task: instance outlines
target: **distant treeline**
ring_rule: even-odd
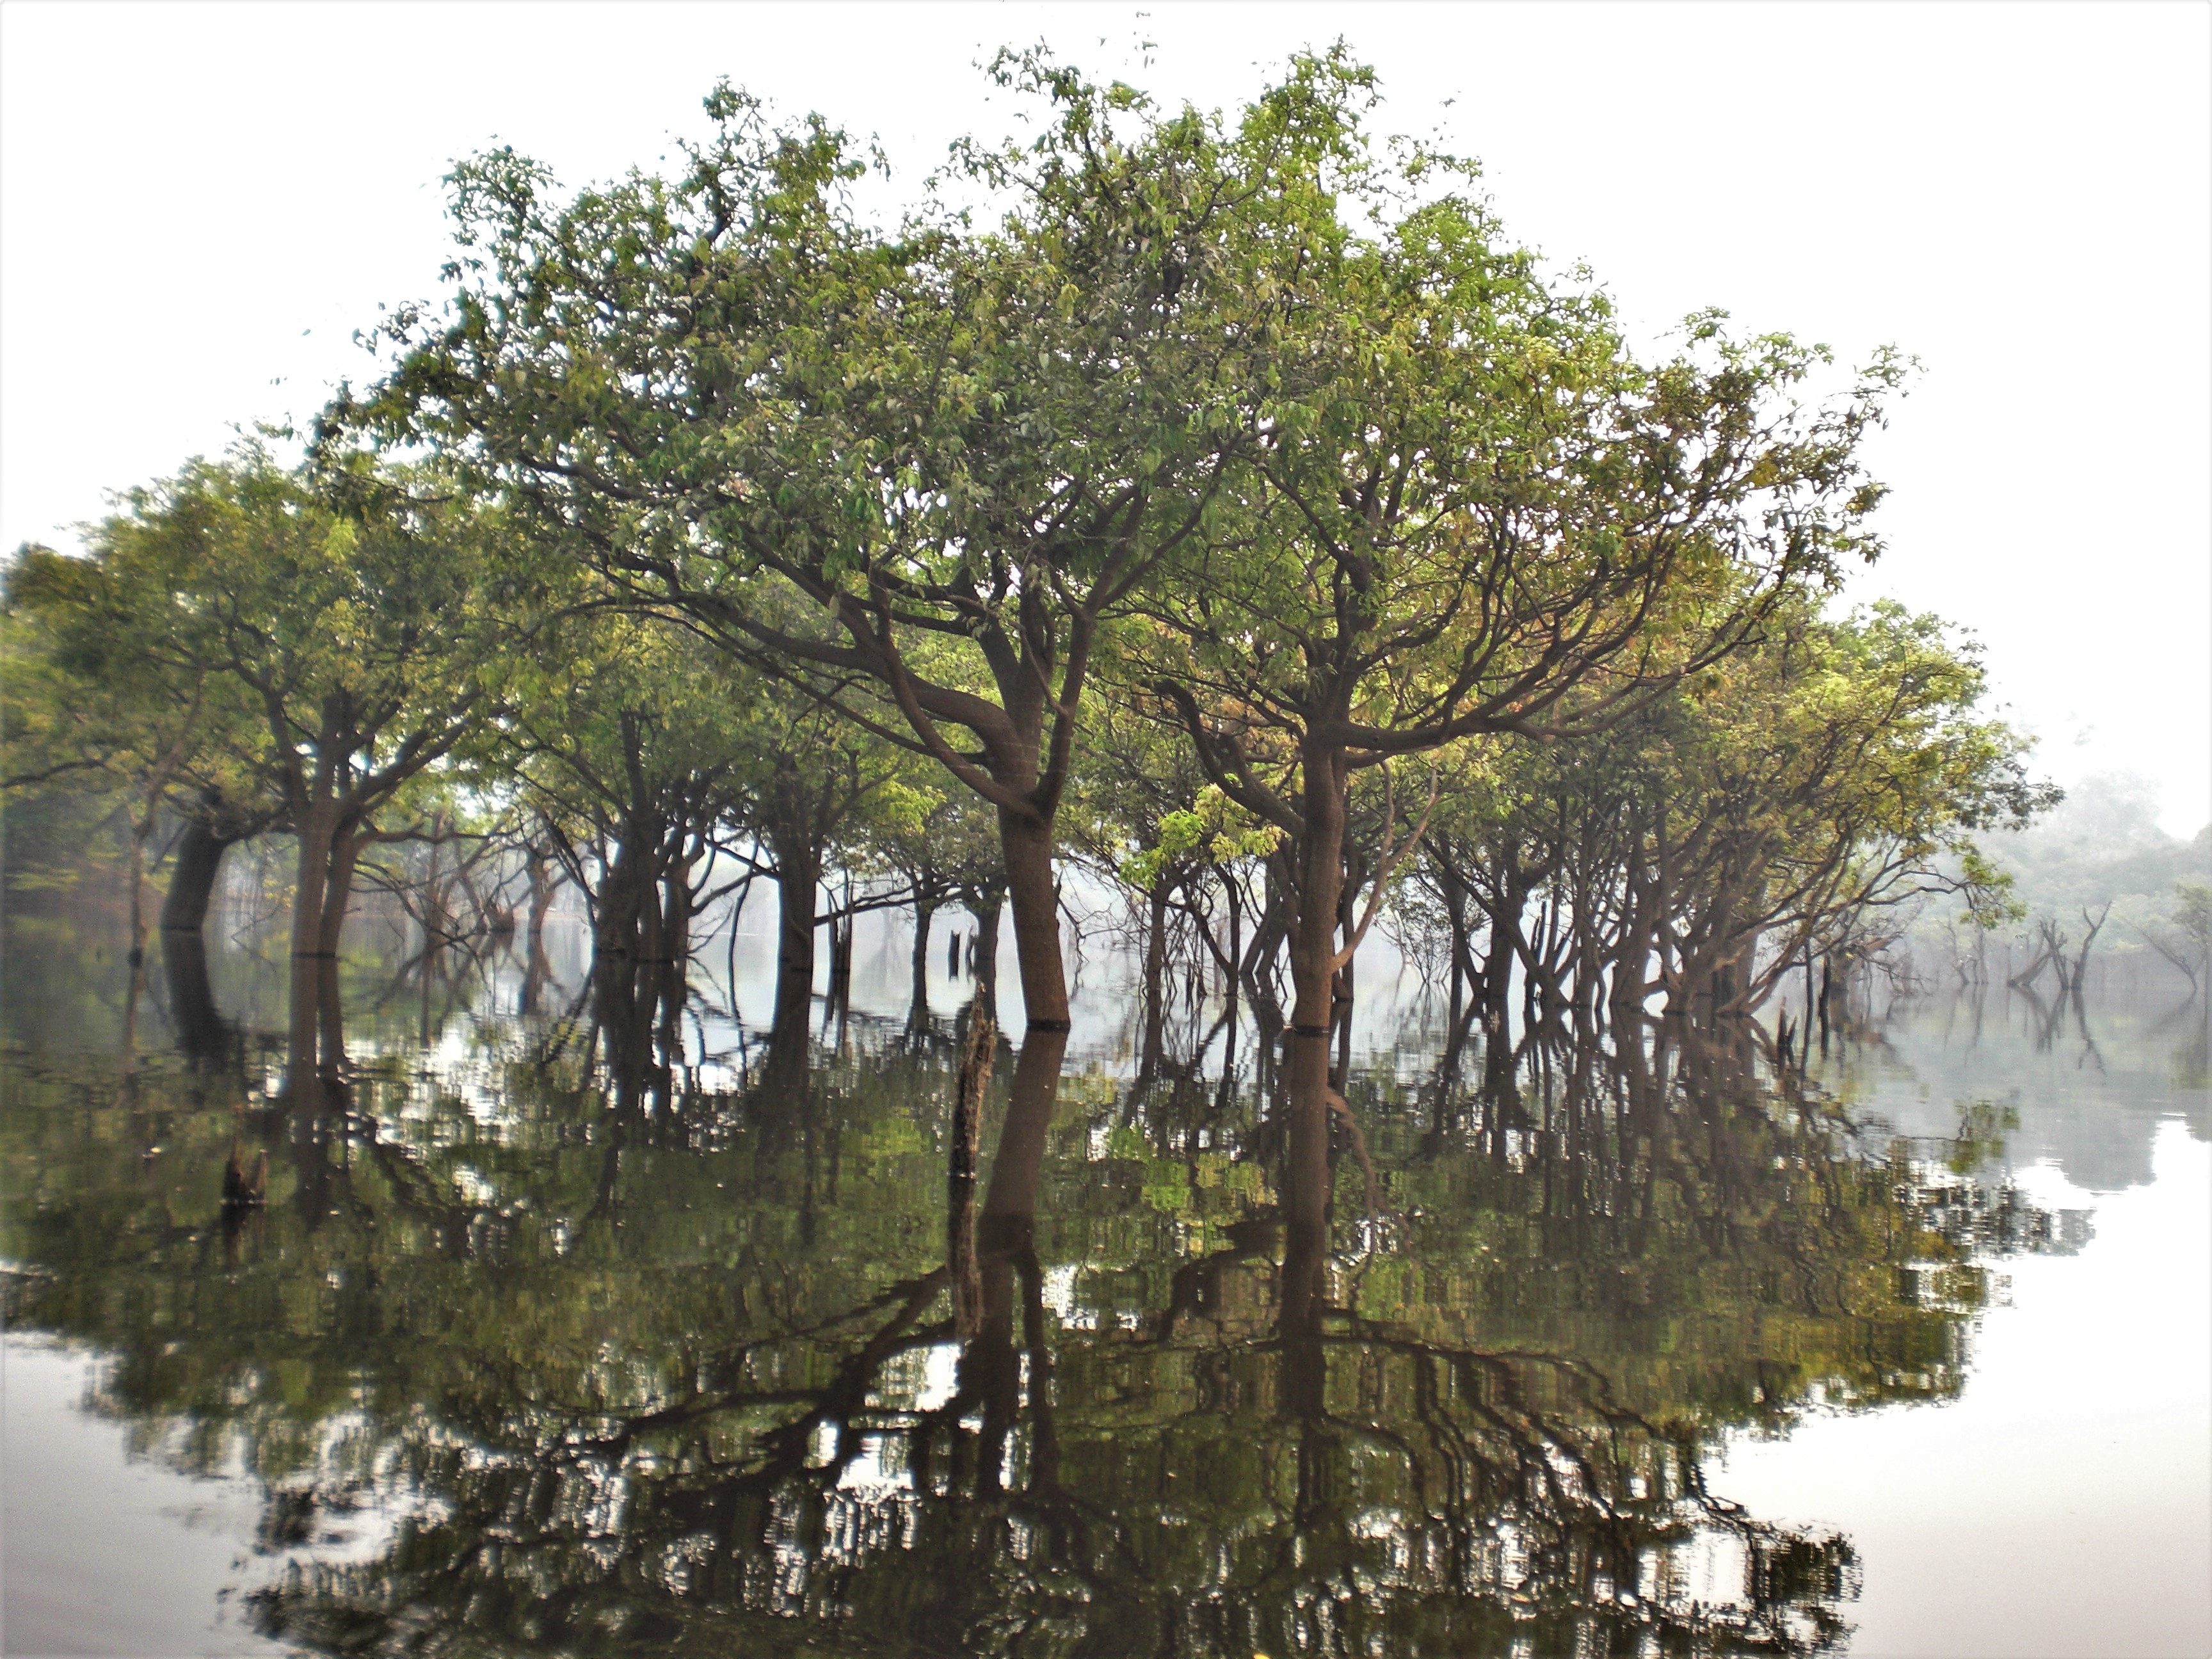
[[[2065,988],[2095,961],[2130,961],[2180,975],[2193,992],[2201,980],[2212,937],[2212,823],[2186,842],[2169,835],[2158,823],[2155,796],[2147,781],[2125,775],[2092,776],[2070,790],[2065,800],[2029,829],[1988,841],[1989,860],[2008,877],[2018,922],[1999,930],[1995,939],[1965,937],[1941,915],[1923,919],[1914,942],[1940,957],[1948,952],[1961,977],[1989,976],[1992,943],[2004,977],[2033,984],[2048,973]]]

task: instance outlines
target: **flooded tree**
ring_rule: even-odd
[[[176,842],[159,922],[165,932],[197,931],[204,923],[226,850],[283,822],[284,798],[252,762],[264,714],[246,685],[217,672],[204,625],[180,611],[179,550],[134,533],[130,520],[115,520],[101,529],[92,556],[77,560],[40,547],[21,549],[7,571],[3,609],[10,665],[5,692],[5,771],[0,781],[15,817],[36,793],[94,793],[106,811],[118,803],[127,825],[131,949],[143,947],[142,902],[149,844],[165,819],[175,825]]]

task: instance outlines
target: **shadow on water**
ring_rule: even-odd
[[[1730,1433],[1784,1433],[1802,1413],[1948,1398],[1959,1390],[1991,1250],[2072,1249],[2080,1233],[1985,1173],[2008,1127],[2002,1112],[1965,1113],[1953,1134],[1876,1139],[1806,1075],[1808,1052],[1665,1024],[1611,1044],[1555,1028],[1514,1041],[1468,1014],[1407,1065],[1339,1067],[1319,1094],[1264,1048],[1234,1018],[1199,1021],[1180,1060],[1152,1033],[1138,1080],[1125,1083],[1050,1032],[1009,1045],[976,1005],[951,1032],[916,1012],[744,1031],[668,966],[601,962],[583,985],[557,986],[534,951],[518,997],[496,963],[393,988],[331,959],[302,967],[281,1044],[223,1021],[204,952],[179,945],[161,966],[173,1052],[142,1056],[120,1091],[112,1060],[16,1048],[5,1127],[9,1323],[91,1343],[105,1356],[97,1402],[185,1468],[249,1470],[266,1510],[246,1598],[257,1629],[294,1647],[344,1653],[690,1650],[1072,1655],[1824,1651],[1845,1639],[1858,1568],[1848,1539],[1767,1523],[1706,1488],[1709,1455]],[[245,1152],[267,1154],[265,1188],[243,1201],[224,1184]]]

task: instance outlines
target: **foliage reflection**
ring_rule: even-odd
[[[453,1653],[655,1648],[1061,1654],[1407,1653],[1815,1651],[1840,1641],[1856,1578],[1848,1540],[1769,1525],[1705,1489],[1706,1454],[1729,1431],[1783,1432],[1801,1412],[1954,1395],[1990,1251],[2070,1247],[2067,1224],[1975,1178],[2004,1122],[1969,1113],[1955,1141],[1871,1152],[1843,1111],[1751,1045],[1671,1023],[1626,1044],[1458,1031],[1426,1068],[1353,1072],[1346,1112],[1301,1120],[1279,1067],[1151,1061],[1133,1083],[1067,1058],[1065,1033],[991,1045],[978,1176],[960,1176],[956,1034],[851,1017],[812,1048],[747,1042],[659,968],[602,969],[588,995],[543,994],[525,1019],[366,1020],[317,1066],[283,1068],[216,1018],[204,962],[167,963],[179,1045],[116,1088],[113,1066],[15,1054],[5,1129],[9,1322],[92,1342],[106,1356],[100,1403],[188,1468],[249,1467],[267,1492],[258,1626],[292,1644],[337,1651]],[[266,1206],[223,1205],[225,1165],[266,1150]],[[381,1516],[374,1548],[339,1559],[310,1546],[365,1512]]]

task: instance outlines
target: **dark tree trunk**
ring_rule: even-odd
[[[848,914],[836,917],[831,925],[831,957],[829,993],[833,1001],[840,1009],[849,1008],[854,958],[854,917]],[[845,901],[850,902],[849,891]]]
[[[977,927],[971,943],[971,969],[982,992],[994,996],[1001,921],[1005,906],[1004,890],[994,887],[985,889],[972,900]]]
[[[593,897],[594,954],[612,955],[639,962],[665,960],[668,952],[663,921],[663,896],[665,825],[656,817],[632,815],[620,825],[621,841]]]
[[[936,901],[918,894],[915,899],[915,930],[910,960],[911,983],[908,1027],[916,1033],[927,1030],[929,1024],[927,987],[928,957]]]
[[[687,994],[693,899],[688,864],[680,854],[662,883],[663,905],[659,933],[662,957],[653,965],[653,971],[661,1006],[661,1041],[671,1064],[681,1051],[681,1018]]]
[[[361,853],[369,838],[365,826],[347,825],[332,838],[329,870],[322,896],[323,911],[319,935],[319,955],[335,959],[339,952],[344,923],[349,908],[351,884]]]
[[[962,1342],[971,1341],[979,1333],[982,1323],[981,1277],[977,1261],[974,1210],[982,1113],[997,1044],[996,1027],[988,1010],[971,1006],[953,1093],[948,1189],[948,1273],[951,1286],[956,1334]]]
[[[204,823],[196,820],[187,823],[175,854],[174,865],[160,918],[160,928],[165,932],[198,932],[202,929],[218,883],[223,855],[236,839],[219,836]]]
[[[627,957],[609,955],[596,961],[592,972],[597,1023],[604,1037],[617,1118],[639,1113],[643,1106],[655,1063],[653,1036],[659,986],[656,968]]]
[[[1068,1034],[1050,1031],[1024,1037],[1014,1069],[1008,1105],[981,1213],[981,1246],[984,1250],[1001,1253],[1027,1247],[1034,1220],[1036,1200]]]
[[[1286,1173],[1281,1192],[1285,1231],[1283,1265],[1279,1278],[1279,1399],[1285,1417],[1310,1423],[1326,1415],[1326,1358],[1322,1337],[1326,1297],[1328,1198],[1331,1191],[1328,1109],[1325,1094],[1299,1085],[1326,1060],[1326,1039],[1294,1035]]]
[[[317,1070],[325,1079],[336,1080],[343,1076],[348,1066],[336,954],[332,953],[317,959],[317,1003],[319,1045]]]
[[[1000,1489],[1006,1450],[1019,1419],[1022,1396],[1019,1358],[1016,1345],[1018,1274],[1034,1286],[1036,1280],[1034,1235],[1036,1194],[1067,1035],[1050,1030],[1026,1037],[1016,1066],[1006,1115],[975,1228],[977,1301],[975,1336],[963,1346],[957,1373],[960,1391],[975,1401],[982,1419],[973,1469],[977,1494],[987,1497]],[[1031,1370],[1031,1415],[1041,1419],[1045,1406],[1036,1371]]]
[[[546,860],[534,849],[529,854],[526,865],[529,893],[527,961],[519,1012],[526,1016],[536,1012],[545,980],[550,976],[550,966],[545,946],[545,922],[557,888],[550,876]]]
[[[1291,1146],[1295,1161],[1297,1147],[1312,1146],[1311,1125],[1317,1125],[1324,1161],[1332,1031],[1337,979],[1334,961],[1344,872],[1345,784],[1341,750],[1316,747],[1309,750],[1303,757],[1304,836],[1297,850],[1298,882],[1289,947],[1293,998],[1289,1073]],[[1294,1164],[1289,1177],[1293,1184],[1310,1176]]]
[[[689,864],[679,855],[662,882],[663,904],[659,935],[659,959],[680,969],[690,959],[694,900]]]
[[[551,878],[547,860],[534,852],[530,855],[527,866],[530,896],[528,924],[532,952],[542,951],[544,924],[557,890],[557,883]]]
[[[1166,924],[1169,894],[1164,879],[1148,896],[1147,925],[1144,971],[1144,1025],[1139,1069],[1148,1076],[1158,1066],[1164,1045],[1164,1020],[1168,994],[1166,969]]]
[[[177,1027],[179,1047],[193,1061],[203,1064],[221,1063],[234,1048],[231,1030],[222,1019],[213,996],[204,942],[198,927],[164,931],[162,938],[163,964],[172,1014]]]
[[[811,1012],[816,947],[817,890],[819,884],[819,853],[810,843],[777,847],[777,877],[780,912],[774,1030],[777,1044],[795,1041],[803,1045]]]

